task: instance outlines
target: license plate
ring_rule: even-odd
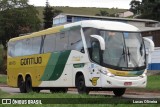
[[[132,82],[124,82],[124,86],[131,86],[132,84]]]

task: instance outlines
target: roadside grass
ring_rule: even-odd
[[[153,76],[148,76],[148,82],[147,80],[148,83],[146,88],[147,90],[151,90],[160,91],[160,75],[151,75]]]
[[[130,90],[139,91],[144,92],[142,91],[153,92],[160,92],[160,75],[150,75],[152,76],[148,76],[147,79],[147,84],[146,88],[131,88],[127,90]]]
[[[4,98],[9,96],[10,94],[1,90],[0,91],[0,98]]]
[[[81,99],[83,98],[84,100],[88,98],[93,98],[93,100],[94,102],[95,101],[99,98],[101,98],[106,99],[106,103],[107,102],[107,98],[113,98],[113,102],[115,101],[114,97],[112,97],[101,95],[86,95],[72,94],[56,93],[53,94],[49,93],[40,93],[30,92],[32,93],[21,94],[7,95],[9,96],[4,98],[22,98],[23,101],[25,97],[26,98],[31,98],[29,99],[36,98],[52,98],[52,99],[49,100],[54,100],[53,98],[59,98],[60,98],[59,100],[64,100],[64,99],[60,99],[65,97],[67,101],[67,98],[75,98]],[[83,104],[84,103],[80,104],[51,104],[35,105],[30,105],[32,104],[27,105],[23,105],[23,107],[33,107],[31,106],[38,107],[45,107],[43,106],[51,107],[55,107],[53,106],[58,107],[83,107],[81,106],[86,107],[126,107],[130,106],[131,107],[135,107],[135,104],[121,104],[121,102],[118,103],[120,104],[94,104],[95,103],[93,102],[93,103],[93,104]],[[159,105],[157,104],[141,104],[142,107],[159,107]],[[22,107],[22,105],[13,104],[11,105],[0,105],[0,107]],[[2,92],[4,97],[5,92],[4,94],[4,92],[0,91],[0,96],[2,96]],[[78,101],[81,102],[81,100]],[[119,98],[121,98],[120,96]],[[73,103],[75,103],[74,101]]]
[[[0,84],[7,84],[7,76],[5,75],[0,75]]]
[[[146,107],[159,107],[159,105],[157,104],[139,104],[141,105],[135,104],[117,104],[119,105],[113,104],[66,104],[68,105],[64,104],[48,104],[44,105],[0,105],[0,107],[23,107],[21,106],[26,107],[33,107],[31,106],[36,107],[133,107],[137,106]]]

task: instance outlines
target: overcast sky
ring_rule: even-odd
[[[131,1],[132,0],[48,0],[51,6],[64,6],[79,7],[96,7],[109,8],[116,7],[114,8],[118,7],[117,8],[129,9],[130,7],[130,5],[129,5]],[[45,6],[46,0],[29,0],[29,3],[34,5],[37,6]]]

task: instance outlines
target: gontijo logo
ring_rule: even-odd
[[[42,62],[42,57],[31,57],[29,58],[22,58],[20,62],[22,66],[25,65],[39,64],[43,63]]]

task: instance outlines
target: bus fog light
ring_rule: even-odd
[[[112,84],[110,80],[109,82],[107,79],[107,83],[110,84]]]

